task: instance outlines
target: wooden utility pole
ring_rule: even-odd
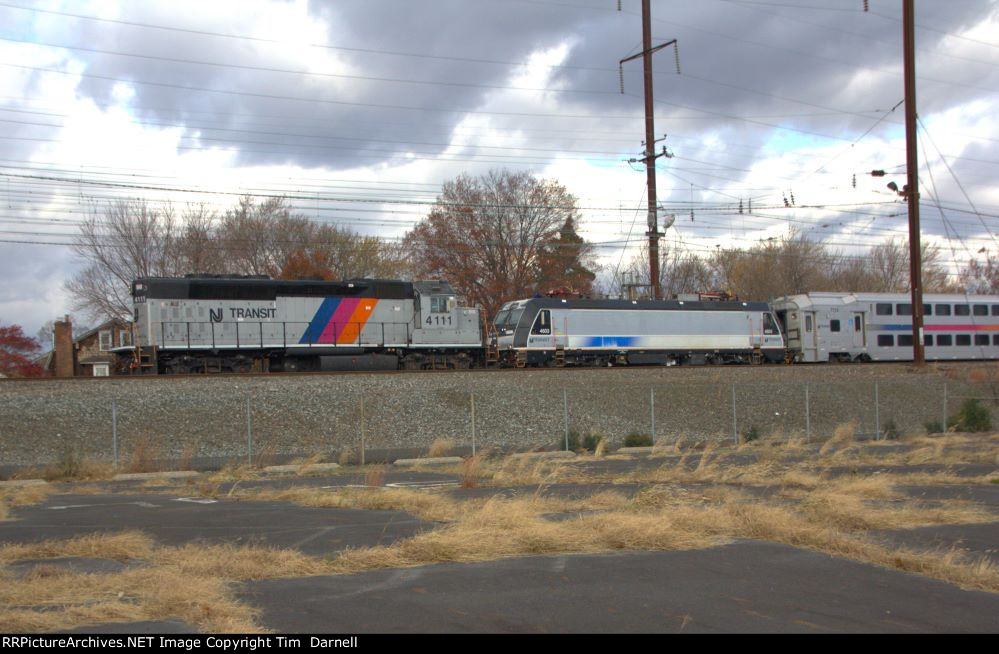
[[[903,191],[908,205],[910,260],[910,281],[912,309],[913,358],[915,366],[921,366],[925,364],[921,267],[918,176],[916,91],[914,10],[914,0],[903,0],[905,121],[906,125],[907,169],[907,188]]]
[[[652,54],[665,47],[677,44],[675,40],[652,47],[650,0],[642,0],[643,50],[640,54],[620,60],[621,64],[641,56],[643,60],[645,120],[645,152],[644,161],[647,171],[648,225],[650,276],[652,299],[661,299],[661,289],[659,263],[659,239],[663,234],[658,230],[655,161],[660,156],[670,156],[663,147],[663,153],[656,155],[655,148]]]

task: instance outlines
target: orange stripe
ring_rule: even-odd
[[[379,300],[373,299],[362,298],[349,319],[349,324],[344,326],[337,340],[337,344],[351,344],[356,342],[358,338],[360,330],[368,321]]]

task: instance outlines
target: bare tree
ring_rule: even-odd
[[[984,294],[999,294],[999,260],[992,257],[991,253],[986,252],[984,260],[970,259],[968,265],[960,272],[961,284],[967,293]]]
[[[143,200],[115,200],[102,212],[95,209],[84,222],[73,248],[78,257],[89,265],[64,286],[74,299],[73,309],[82,311],[94,320],[131,316],[130,284],[137,277],[173,275],[177,273],[179,260],[175,240],[175,220],[171,208],[155,209]]]
[[[478,178],[463,175],[444,184],[442,191],[429,215],[407,234],[406,242],[411,252],[413,269],[419,276],[447,278],[467,300],[483,307],[487,315],[493,316],[503,302],[529,295],[541,289],[572,284],[564,279],[547,279],[544,261],[551,245],[558,242],[561,228],[569,221],[579,224],[576,198],[563,186],[553,180],[539,180],[526,173],[493,172]],[[576,245],[582,255],[585,244]]]
[[[660,261],[660,284],[663,298],[669,298],[681,294],[716,290],[716,279],[707,261],[686,249],[681,242],[672,244],[662,242],[659,249]],[[644,291],[643,296],[651,295],[650,270],[647,245],[643,245],[639,255],[633,259],[627,270],[630,276]]]

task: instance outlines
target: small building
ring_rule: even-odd
[[[86,376],[109,376],[121,373],[119,356],[111,351],[114,347],[129,347],[132,343],[132,324],[121,319],[112,319],[73,338],[71,321],[67,315],[63,320],[54,322],[53,339],[53,350],[39,357],[36,362],[44,368],[47,376],[63,377]]]

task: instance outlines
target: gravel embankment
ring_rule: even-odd
[[[843,365],[478,371],[413,374],[385,374],[53,380],[0,382],[0,468],[45,464],[69,452],[106,462],[113,458],[112,409],[116,413],[118,460],[127,462],[141,446],[158,458],[244,459],[250,446],[255,456],[323,455],[334,459],[343,448],[387,449],[425,449],[437,438],[447,438],[464,447],[472,444],[471,398],[474,393],[476,447],[530,449],[563,439],[567,399],[569,427],[583,434],[595,431],[619,442],[630,432],[651,433],[653,388],[656,438],[730,438],[754,428],[760,433],[810,431],[813,437],[826,438],[837,424],[857,418],[862,435],[893,424],[900,433],[920,431],[928,420],[943,420],[945,383],[949,413],[953,413],[964,396],[996,397],[999,383],[965,381],[973,365],[949,364],[916,371],[904,365]],[[995,379],[999,367],[989,364],[972,377]],[[733,390],[736,408],[733,426]]]

